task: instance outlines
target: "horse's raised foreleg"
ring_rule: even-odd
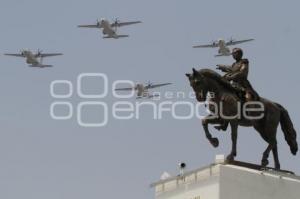
[[[208,115],[208,116],[203,119],[202,118],[202,123],[205,133],[206,136],[209,141],[214,147],[218,147],[219,143],[218,139],[214,137],[212,137],[211,133],[210,133],[208,128],[208,124],[219,124],[220,122],[220,120],[219,119],[212,116],[213,115]]]
[[[232,148],[231,152],[227,157],[227,161],[229,161],[229,162],[234,160],[234,158],[237,154],[237,149],[236,151],[237,145],[237,137],[238,125],[235,123],[231,123],[231,134],[232,144]]]

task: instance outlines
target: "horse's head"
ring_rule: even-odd
[[[199,72],[195,69],[193,67],[193,73],[191,74],[187,73],[186,76],[188,77],[190,84],[194,91],[197,99],[200,102],[202,102],[206,100],[207,93],[208,91],[207,87],[207,83],[204,76]]]

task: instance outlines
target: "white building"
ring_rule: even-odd
[[[193,171],[187,172],[180,176],[171,177],[152,184],[151,186],[155,188],[155,198],[158,199],[300,199],[300,177],[285,172],[271,171],[263,171],[248,167],[229,164],[225,164],[224,161],[217,160],[216,163],[204,168],[201,168]]]

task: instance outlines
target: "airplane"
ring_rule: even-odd
[[[129,91],[133,90],[137,91],[137,95],[136,99],[145,98],[152,98],[160,96],[156,94],[156,95],[149,94],[148,90],[151,89],[168,85],[173,84],[171,83],[154,84],[150,82],[149,81],[146,85],[142,84],[139,83],[135,85],[135,87],[120,88],[114,89],[117,91]]]
[[[235,41],[232,37],[229,41],[225,41],[224,39],[220,39],[216,41],[214,41],[210,44],[206,45],[201,45],[193,46],[193,48],[213,48],[218,47],[218,54],[214,56],[216,57],[221,56],[229,56],[231,55],[231,51],[229,47],[228,46],[239,44],[251,41],[255,40],[254,39],[236,40]]]
[[[112,23],[105,19],[101,19],[100,21],[97,20],[96,24],[92,25],[78,25],[79,28],[94,28],[103,29],[102,32],[104,34],[103,38],[112,38],[116,39],[120,38],[129,37],[129,35],[121,35],[117,34],[117,28],[120,27],[135,24],[141,23],[141,21],[140,21],[120,22],[118,19],[114,19],[116,20]]]
[[[41,68],[48,67],[52,67],[52,65],[46,65],[42,64],[43,58],[52,56],[56,56],[63,55],[62,53],[42,53],[42,51],[40,50],[37,51],[37,53],[33,53],[32,51],[28,50],[23,50],[18,54],[13,54],[9,53],[3,54],[9,56],[21,57],[26,58],[26,63],[29,64],[30,67],[37,67]]]

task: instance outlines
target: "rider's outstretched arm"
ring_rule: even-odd
[[[223,72],[232,72],[232,66],[226,65],[217,65],[217,69],[221,70]]]

